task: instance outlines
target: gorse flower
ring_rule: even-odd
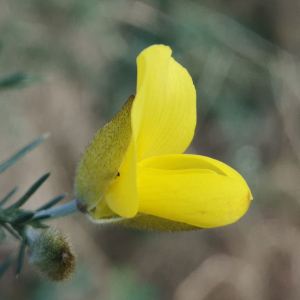
[[[144,50],[137,59],[138,72],[136,97],[131,96],[120,112],[101,129],[97,133],[83,155],[78,167],[75,182],[75,192],[79,209],[88,213],[91,219],[98,222],[122,224],[131,227],[154,230],[187,230],[199,227],[208,228],[226,225],[237,221],[246,211],[252,198],[250,190],[242,176],[230,167],[216,160],[203,156],[182,154],[192,141],[196,124],[196,92],[191,78],[187,71],[171,57],[171,48],[161,45],[155,45]]]

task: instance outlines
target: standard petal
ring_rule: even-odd
[[[218,174],[213,171],[201,170],[165,170],[146,168],[139,168],[138,184],[140,204],[139,208],[139,212],[156,216],[162,218],[184,223],[203,228],[208,228],[222,226],[235,222],[247,211],[250,201],[250,192],[248,186],[239,180],[223,175]]]
[[[132,127],[137,146],[138,161],[150,157],[154,156],[175,153],[183,153],[189,145],[193,137],[196,123],[196,92],[191,78],[187,71],[171,57],[171,48],[161,45],[155,45],[144,50],[139,56],[137,60],[138,68],[138,75],[137,92],[132,111]]]
[[[97,205],[109,188],[117,176],[120,167],[125,158],[129,146],[132,139],[131,121],[131,117],[130,117],[132,104],[134,97],[130,97],[120,112],[102,128],[97,133],[85,151],[81,159],[77,168],[77,173],[75,179],[75,194],[81,206],[81,209],[88,211],[92,209]]]
[[[197,155],[192,155],[184,154],[176,155],[167,155],[149,158],[142,161],[138,164],[141,169],[148,168],[167,170],[185,170],[189,169],[198,170],[209,170],[221,175],[224,175],[236,180],[247,186],[247,184],[243,177],[236,171],[232,168],[225,164],[217,160],[208,157]],[[252,201],[252,196],[249,188],[250,195]]]

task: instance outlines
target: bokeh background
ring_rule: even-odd
[[[0,161],[4,160],[26,144],[46,132],[52,133],[48,140],[0,176],[0,190],[2,196],[18,184],[22,195],[43,173],[51,171],[51,176],[27,204],[27,208],[36,208],[57,195],[68,192],[67,202],[73,199],[73,178],[77,162],[94,133],[120,109],[128,97],[135,92],[136,76],[136,57],[144,48],[160,42],[172,47],[174,58],[190,72],[197,90],[198,106],[198,122],[194,141],[187,151],[219,159],[238,170],[246,179],[252,190],[254,199],[248,212],[238,223],[221,228],[177,233],[156,233],[121,228],[103,227],[90,223],[82,214],[51,222],[70,236],[78,255],[78,266],[75,276],[66,284],[53,284],[41,279],[34,267],[26,262],[19,279],[14,278],[15,269],[11,268],[0,281],[0,299],[51,300],[64,299],[147,300],[253,300],[287,300],[300,299],[300,94],[300,67],[299,63],[300,43],[300,0],[294,0],[197,0],[158,0],[154,1],[118,0],[0,0],[0,41],[3,45],[0,60],[0,76],[19,71],[27,73],[29,86],[22,89],[1,89],[0,94]],[[0,245],[0,264],[11,253],[17,252],[18,242],[7,240]]]

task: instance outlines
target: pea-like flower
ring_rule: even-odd
[[[223,226],[237,221],[248,209],[252,197],[249,187],[240,174],[222,162],[203,156],[182,154],[192,141],[196,124],[196,92],[191,78],[187,71],[171,57],[171,48],[161,45],[154,45],[144,50],[137,58],[138,72],[136,96],[131,96],[119,113],[101,129],[97,133],[84,153],[78,166],[75,181],[75,193],[79,209],[86,212],[92,220],[101,223],[115,223],[137,228],[155,230],[185,230]]]

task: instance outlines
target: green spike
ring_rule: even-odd
[[[35,214],[34,212],[25,211],[23,212],[22,212],[14,219],[9,223],[16,225],[14,224],[19,224],[24,223],[30,220]]]
[[[30,197],[43,183],[50,175],[50,173],[48,173],[44,175],[30,187],[30,189],[15,203],[6,209],[6,213],[9,213],[23,205]]]
[[[27,243],[27,239],[26,236],[24,236],[21,243],[19,252],[17,268],[16,274],[18,278],[18,276],[22,268],[24,260],[25,255],[25,251]]]
[[[5,76],[4,78],[0,79],[0,90],[3,89],[16,88],[20,88],[25,87],[29,82],[30,84],[30,77],[26,74],[22,72],[15,72],[17,73],[12,73]]]
[[[53,215],[49,214],[48,215],[44,215],[34,218],[34,221],[39,220],[43,220],[51,217]]]
[[[11,265],[13,262],[15,258],[13,257],[15,256],[10,256],[0,267],[0,279],[2,276],[7,270]]]
[[[6,234],[2,226],[0,226],[0,245],[3,240],[4,242],[5,237],[6,239]]]
[[[5,228],[8,232],[16,238],[19,239],[21,239],[19,235],[15,232],[15,230],[10,227],[10,226],[5,223],[0,223],[1,226]]]
[[[38,220],[33,220],[28,223],[33,227],[36,228],[46,229],[49,228],[49,225],[43,224],[45,223],[40,222],[39,218]]]
[[[42,142],[48,137],[48,134],[45,134],[43,135],[28,145],[26,146],[10,158],[1,164],[0,165],[0,173],[1,173],[5,170],[12,165],[22,157],[28,152],[35,148],[37,146]]]
[[[15,188],[8,193],[0,202],[0,208],[15,194],[18,189],[18,187]]]
[[[36,210],[36,212],[48,209],[49,208],[50,208],[55,205],[59,202],[64,198],[65,198],[66,194],[61,194],[63,195],[58,196],[51,200],[47,203]]]

